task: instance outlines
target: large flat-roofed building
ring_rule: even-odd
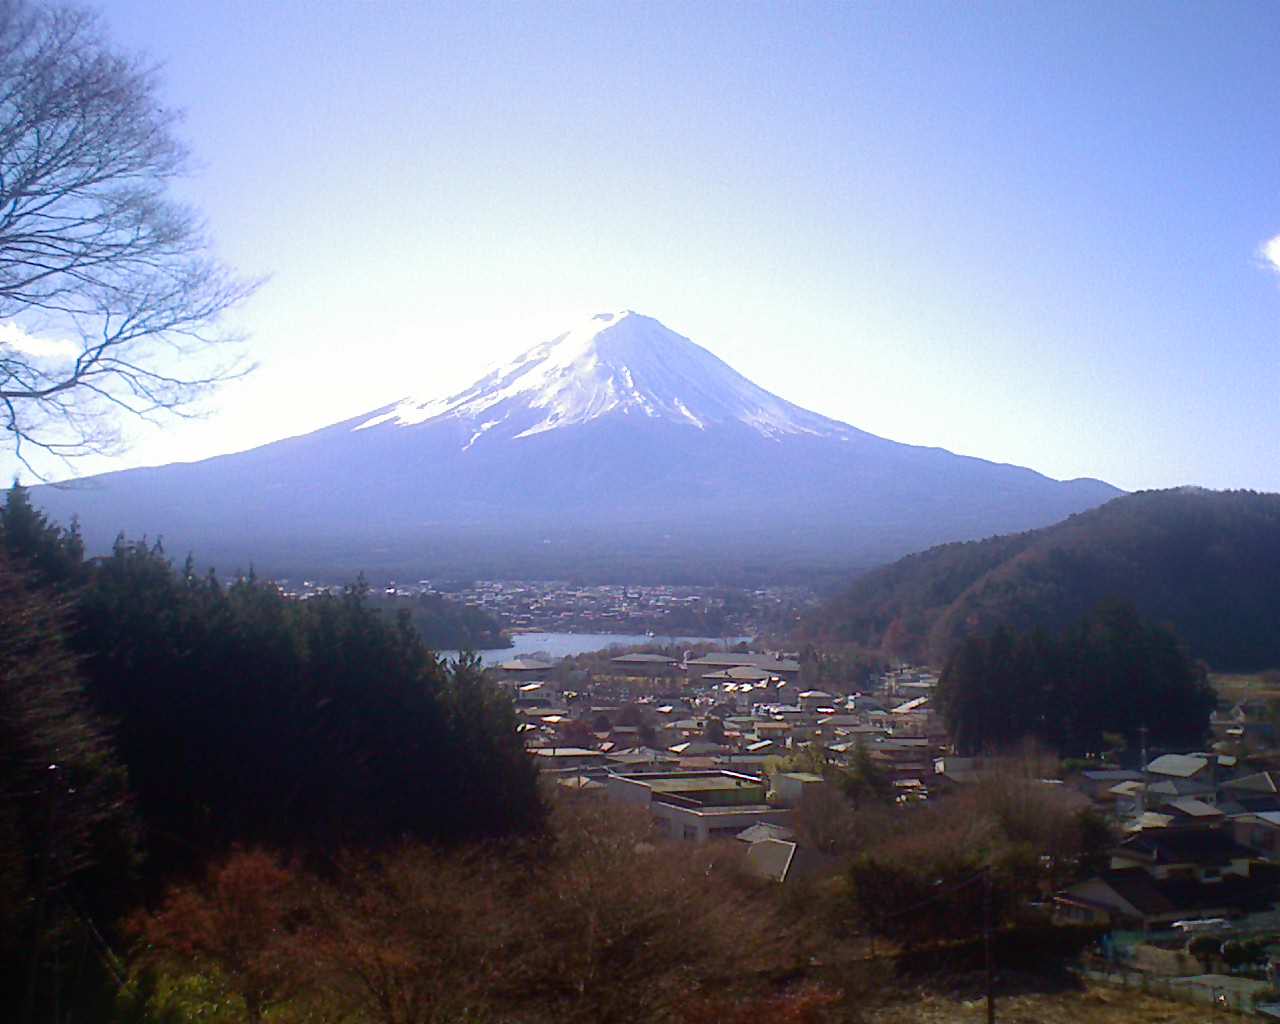
[[[679,663],[673,658],[661,655],[648,653],[632,653],[611,658],[610,663],[613,670],[627,676],[646,677],[668,676],[673,675]]]
[[[739,654],[718,652],[688,661],[687,666],[690,680],[700,679],[707,675],[736,668],[751,668],[766,674],[766,677],[776,677],[788,682],[793,682],[799,679],[800,666],[797,661],[790,659],[780,659],[764,654]]]
[[[789,811],[769,806],[766,802],[766,784],[759,778],[731,771],[703,771],[699,772],[658,772],[611,776],[607,780],[607,793],[610,799],[648,808],[659,830],[671,837],[699,842],[714,838],[731,838],[749,826],[765,821],[780,824],[788,819]]]

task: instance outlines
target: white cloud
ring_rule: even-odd
[[[1259,248],[1259,255],[1273,272],[1280,273],[1280,235],[1276,235],[1263,243]]]
[[[66,340],[39,337],[28,333],[17,324],[12,322],[2,322],[0,326],[0,348],[9,349],[33,358],[73,358],[79,351],[76,345]]]

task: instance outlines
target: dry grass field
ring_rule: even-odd
[[[1100,986],[1091,986],[1080,992],[1016,995],[997,1000],[996,1019],[999,1024],[1209,1024],[1245,1019],[1238,1015],[1202,1006],[1183,1005],[1134,992]],[[982,1024],[986,1021],[985,1002],[980,999],[956,1000],[938,996],[925,996],[916,1001],[895,1003],[869,1011],[865,1018],[868,1024]]]
[[[1273,671],[1264,673],[1243,674],[1211,673],[1209,679],[1222,700],[1232,704],[1245,699],[1280,700],[1280,675]]]

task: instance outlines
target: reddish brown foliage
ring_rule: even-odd
[[[411,1024],[470,1019],[493,1000],[509,967],[509,959],[520,952],[517,918],[508,902],[515,894],[496,857],[450,855],[422,847],[408,847],[375,861],[347,858],[339,882],[319,890],[314,923],[298,937],[298,962],[308,964],[315,989],[323,991],[326,1005],[353,1012],[357,1019],[379,1021],[383,1024]]]
[[[203,884],[173,889],[156,915],[141,913],[131,920],[132,929],[145,943],[143,961],[160,964],[176,962],[215,975],[230,993],[243,1000],[248,1020],[258,1022],[269,1008],[293,995],[301,981],[294,967],[287,939],[297,931],[301,918],[302,894],[295,870],[282,866],[274,856],[261,850],[237,851],[209,871]]]
[[[549,843],[447,851],[409,845],[387,855],[348,857],[330,881],[301,877],[261,852],[239,853],[212,871],[201,886],[176,889],[156,915],[141,918],[137,926],[150,945],[149,959],[213,974],[243,1001],[250,1021],[287,999],[291,1009],[317,1016],[394,1024],[421,1024],[479,1018],[527,1022],[592,1022],[683,1019],[693,997],[742,999],[769,988],[769,979],[808,961],[808,946],[780,920],[771,889],[740,873],[741,851],[733,844],[698,845],[654,841],[647,816],[584,799],[560,807]],[[779,1019],[804,1021],[813,999],[787,996],[750,1004],[792,1014]]]

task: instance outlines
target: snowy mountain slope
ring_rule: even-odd
[[[413,426],[448,417],[468,424],[473,430],[464,446],[530,436],[615,415],[661,420],[700,430],[730,423],[740,423],[769,438],[800,434],[845,439],[861,431],[799,408],[758,387],[708,351],[646,316],[626,310],[596,315],[553,340],[530,349],[507,366],[499,368],[459,394],[442,399],[406,399],[355,426],[359,431],[384,424]]]
[[[753,384],[706,350],[650,318],[628,311],[597,316],[540,345],[449,398],[406,399],[315,432],[202,462],[101,475],[67,489],[38,488],[33,495],[55,519],[79,515],[90,549],[106,550],[117,533],[159,535],[179,557],[189,550],[224,567],[252,564],[266,572],[315,573],[328,569],[481,575],[698,573],[700,565],[767,576],[774,566],[872,565],[937,543],[1047,525],[1120,493],[1098,480],[1058,482],[1026,469],[893,442],[799,408]]]

